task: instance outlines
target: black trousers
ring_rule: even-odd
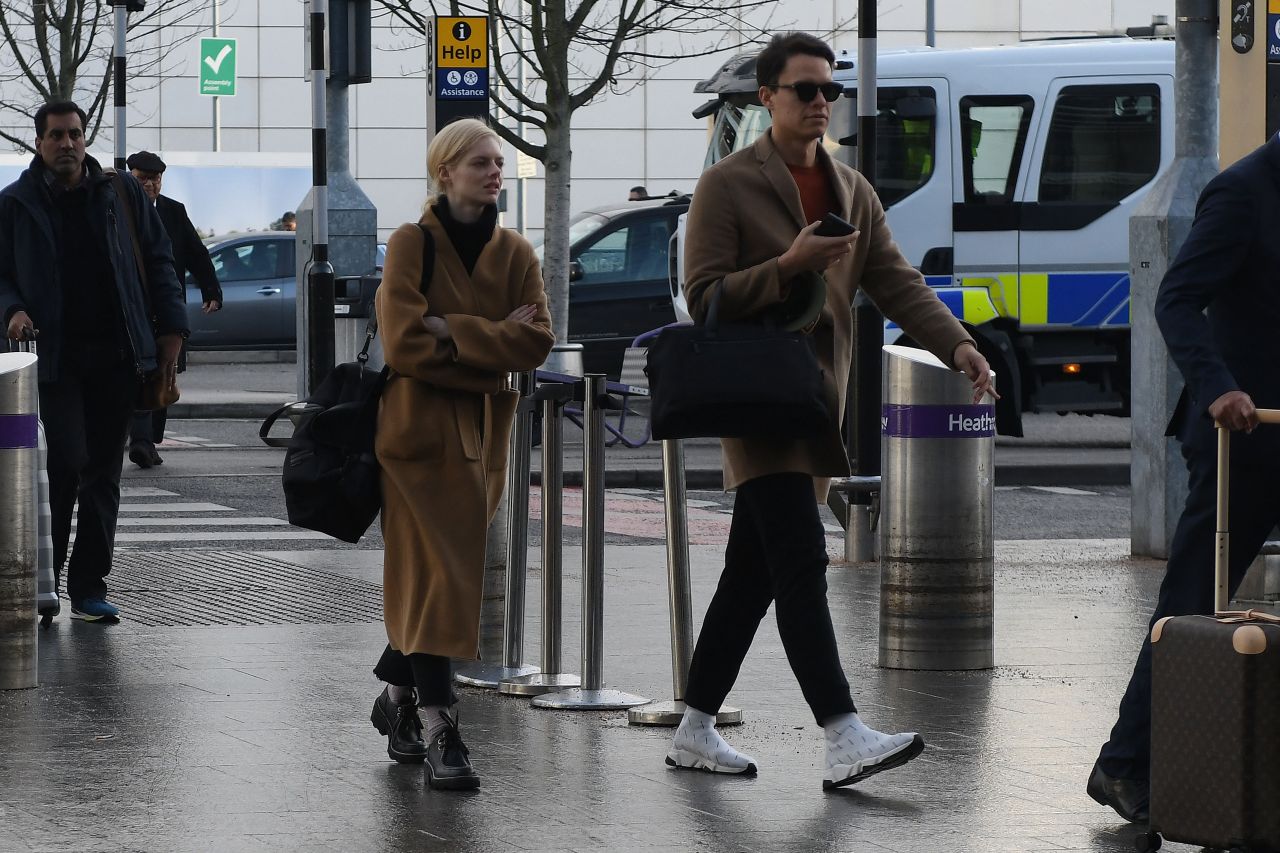
[[[399,687],[416,687],[419,706],[441,706],[450,707],[458,702],[452,688],[452,666],[450,658],[431,654],[413,653],[406,655],[391,648],[388,644],[374,670],[375,677],[384,682]]]
[[[73,603],[107,595],[106,579],[111,569],[119,504],[123,444],[139,382],[133,363],[116,347],[77,346],[64,348],[58,381],[39,384],[40,408],[48,445],[48,470],[55,572],[59,577],[66,563],[66,593]],[[72,513],[78,499],[79,507],[75,544],[68,560]]]
[[[841,665],[826,597],[826,542],[814,494],[813,478],[806,474],[788,473],[757,477],[737,489],[723,573],[705,617],[691,662],[685,701],[690,706],[711,715],[718,711],[735,682],[758,627],[771,602],[775,604],[777,622],[787,659],[818,724],[833,716],[856,711]]]
[[[1210,614],[1214,609],[1214,560],[1216,549],[1216,457],[1206,453],[1192,453],[1187,460],[1189,472],[1189,495],[1176,529],[1151,625],[1167,616]],[[1234,595],[1246,571],[1280,517],[1279,467],[1242,462],[1230,465],[1229,592]],[[1148,630],[1108,742],[1103,747],[1098,761],[1104,772],[1117,778],[1149,779],[1152,698],[1150,634]]]
[[[150,411],[136,412],[132,418],[130,430],[130,442],[145,442],[156,445],[162,442],[167,421],[167,408]]]

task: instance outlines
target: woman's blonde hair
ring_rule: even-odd
[[[442,167],[455,165],[473,146],[487,138],[492,138],[501,144],[501,140],[497,133],[484,122],[476,119],[460,119],[449,124],[438,132],[431,141],[427,153],[427,165],[429,194],[424,206],[424,212],[446,189],[440,182],[440,171]]]

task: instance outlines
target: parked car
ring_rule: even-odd
[[[188,345],[195,349],[292,349],[295,345],[295,269],[295,234],[289,230],[223,234],[206,242],[224,297],[222,310],[211,314],[203,314],[200,289],[189,273],[185,298],[191,334]]]
[[[594,208],[577,214],[570,222],[570,272],[569,341],[584,344],[584,368],[589,372],[603,372],[616,379],[620,373],[624,351],[637,335],[675,321],[669,285],[669,245],[679,216],[688,210],[689,195],[623,203]],[[535,247],[541,260],[542,245]]]

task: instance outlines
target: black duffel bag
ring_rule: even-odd
[[[705,324],[666,327],[649,346],[645,371],[649,383],[651,436],[656,439],[771,436],[783,439],[810,437],[831,425],[824,392],[823,371],[816,358],[811,337],[800,332],[779,330],[775,322],[722,324],[718,320],[721,283],[711,294]]]
[[[363,360],[337,365],[307,399],[293,436],[289,439],[281,476],[288,518],[292,525],[320,532],[349,543],[357,543],[377,517],[381,507],[380,470],[374,451],[378,404],[390,368],[374,371]],[[259,430],[264,442],[277,443],[266,436],[275,421],[291,407],[285,406],[270,415]]]

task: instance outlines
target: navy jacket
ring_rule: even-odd
[[[90,181],[90,219],[111,259],[124,324],[136,368],[141,374],[156,369],[156,336],[188,331],[183,292],[175,275],[170,243],[153,205],[147,200],[139,184],[126,171],[121,175],[127,198],[118,198],[110,177],[93,158],[87,155],[84,162]],[[38,375],[41,382],[57,381],[63,342],[61,260],[53,219],[54,207],[45,183],[43,162],[37,157],[29,168],[0,193],[0,306],[5,326],[16,311],[25,310],[40,333]],[[147,317],[147,309],[124,209],[125,204],[131,205],[149,285],[152,318]]]
[[[187,273],[193,274],[202,294],[202,301],[223,301],[223,294],[208,251],[192,224],[182,203],[160,194],[156,199],[155,207],[172,245],[175,273],[180,284],[185,288]]]
[[[1156,318],[1170,353],[1186,382],[1167,434],[1178,436],[1188,453],[1215,453],[1216,441],[1208,407],[1223,394],[1237,389],[1247,392],[1259,408],[1280,408],[1280,139],[1275,137],[1215,177],[1202,191],[1191,231],[1161,284],[1155,306]],[[1262,426],[1251,435],[1233,437],[1232,460],[1280,465],[1280,427]]]

